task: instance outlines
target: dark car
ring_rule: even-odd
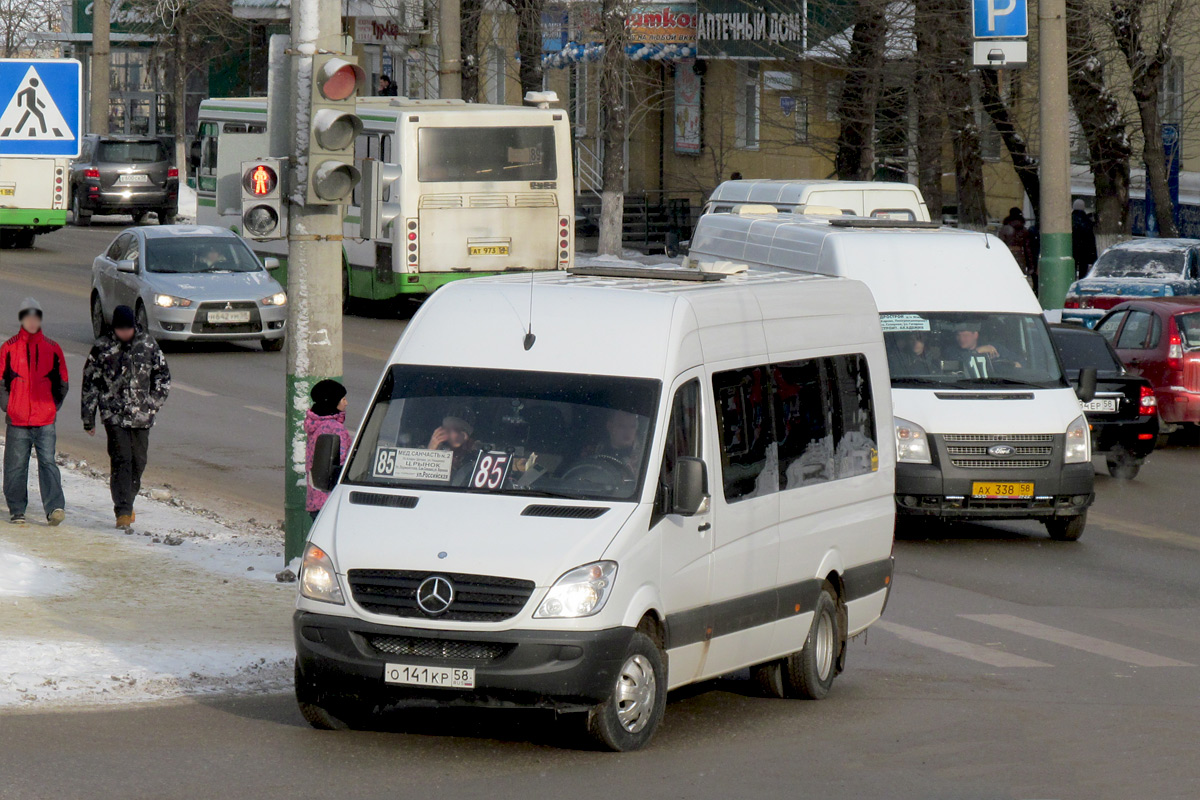
[[[1100,334],[1077,325],[1061,324],[1051,326],[1051,334],[1069,380],[1077,383],[1081,370],[1089,367],[1097,370],[1097,386],[1094,398],[1083,406],[1091,430],[1093,453],[1105,453],[1109,473],[1116,478],[1131,479],[1136,476],[1145,460],[1154,448],[1159,431],[1156,397],[1149,381],[1128,372],[1107,340]]]
[[[1159,239],[1155,238],[1123,242],[1108,248],[1096,261],[1087,276],[1071,285],[1064,304],[1063,321],[1078,321],[1090,326],[1102,317],[1105,311],[1127,300],[1139,298],[1150,299],[1177,296],[1200,297],[1200,239]]]
[[[84,137],[79,158],[71,166],[70,184],[74,225],[89,226],[93,214],[132,214],[135,223],[141,223],[149,213],[155,213],[160,224],[170,224],[174,222],[178,206],[178,170],[172,163],[173,159],[170,145],[162,140],[150,137],[120,136],[103,136],[92,134]]]
[[[1114,347],[1118,356],[1130,373],[1146,378],[1154,389],[1161,421],[1169,431],[1182,426],[1200,426],[1200,298],[1166,298],[1159,300],[1144,300],[1128,301],[1114,307],[1095,327]]]

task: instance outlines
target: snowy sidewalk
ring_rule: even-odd
[[[83,464],[62,469],[68,519],[59,528],[45,525],[34,477],[31,481],[30,523],[24,526],[9,525],[6,507],[0,522],[0,709],[17,707],[35,710],[65,706],[149,701],[189,694],[281,690],[290,687],[292,651],[290,621],[296,584],[276,582],[275,573],[282,568],[282,533],[276,528],[246,526],[235,530],[208,515],[182,508],[174,501],[139,498],[133,534],[115,529],[107,482]]]

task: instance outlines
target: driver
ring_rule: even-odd
[[[1010,360],[993,344],[980,342],[980,324],[976,321],[965,321],[957,325],[956,332],[957,355],[964,368],[969,364],[978,365],[980,357],[990,362],[1000,360]],[[1022,365],[1014,361],[1011,366],[1019,369]]]
[[[197,263],[200,266],[205,269],[212,269],[225,262],[226,258],[220,252],[215,245],[211,245],[203,250]]]
[[[586,455],[590,457],[604,457],[618,461],[629,469],[635,476],[640,470],[640,454],[638,444],[638,419],[637,415],[627,411],[617,409],[609,412],[606,422],[607,442],[590,450]]]
[[[453,452],[452,471],[456,473],[464,464],[473,463],[480,449],[480,444],[472,437],[474,415],[472,411],[464,406],[453,410],[443,418],[442,423],[432,434],[427,450],[449,450]]]

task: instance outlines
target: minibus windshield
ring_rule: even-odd
[[[390,369],[371,408],[346,471],[345,482],[358,485],[397,487],[597,500],[636,500],[644,478],[661,384],[656,380],[576,374],[408,365],[395,365]]]
[[[1044,320],[1040,315],[966,312],[887,312],[880,315],[893,386],[899,388],[918,388],[922,387],[974,389],[987,387],[1064,388],[1066,384]]]

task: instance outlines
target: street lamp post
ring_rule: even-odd
[[[1069,100],[1067,84],[1066,0],[1041,0],[1038,5],[1039,77],[1041,158],[1040,163],[1040,210],[1038,222],[1040,234],[1040,254],[1038,266],[1038,292],[1043,308],[1062,308],[1067,291],[1075,276],[1075,264],[1072,252],[1069,141]]]

